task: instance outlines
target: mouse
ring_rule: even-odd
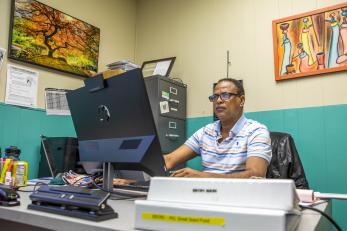
[[[7,206],[15,206],[20,204],[20,202],[18,200],[20,196],[19,195],[15,190],[7,187],[3,186],[0,185],[0,205]]]

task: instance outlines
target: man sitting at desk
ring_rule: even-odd
[[[219,80],[214,89],[214,94],[208,98],[213,104],[214,111],[219,120],[213,123],[207,125],[196,132],[180,147],[171,153],[164,156],[166,167],[170,169],[197,156],[201,156],[202,160],[203,172],[189,168],[185,168],[175,171],[171,176],[178,177],[237,178],[262,177],[266,176],[267,167],[270,162],[272,155],[271,142],[269,132],[265,126],[253,120],[248,119],[244,116],[243,111],[245,100],[245,92],[241,83],[237,80],[229,78]]]
[[[170,176],[177,177],[194,177],[217,178],[239,178],[262,177],[266,176],[267,167],[271,160],[272,155],[271,142],[269,132],[265,126],[253,120],[248,119],[244,116],[243,111],[245,100],[245,92],[241,83],[235,79],[228,78],[219,80],[214,89],[214,94],[208,98],[213,104],[214,111],[219,120],[213,123],[207,125],[196,132],[180,147],[174,151],[164,156],[166,166],[169,170],[197,156],[201,156],[202,160],[203,171],[199,171],[189,168],[184,168],[176,171]],[[134,182],[134,180],[119,179],[114,179],[114,184],[125,184]]]

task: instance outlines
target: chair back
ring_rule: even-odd
[[[297,188],[304,189],[308,189],[309,187],[303,167],[292,136],[290,134],[279,132],[270,132],[271,141],[272,149],[272,159],[268,167],[266,178],[293,179]]]

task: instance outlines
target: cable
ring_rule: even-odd
[[[324,217],[328,219],[329,223],[330,221],[338,231],[342,231],[341,227],[333,220],[333,218],[324,212],[316,208],[307,206],[299,205],[302,209],[307,209],[315,211],[319,213],[324,216]]]
[[[24,187],[28,187],[26,186],[21,186],[17,188],[17,191],[22,192],[33,192],[37,191],[36,187],[40,185],[49,185],[47,184],[42,182],[38,182],[36,183],[35,184],[33,190],[20,190],[20,188]]]
[[[109,193],[113,195],[119,196],[123,198],[112,199],[111,197],[112,200],[124,200],[131,199],[147,197],[144,195],[132,195],[128,193],[124,193],[111,191],[106,190],[98,185],[96,183],[93,179],[92,182],[92,183],[96,188]],[[36,187],[40,185],[48,185],[48,184],[40,182],[37,182],[34,186],[33,190],[22,190],[19,188],[25,187],[27,186],[21,186],[17,188],[17,191],[22,192],[33,192],[37,191]],[[73,185],[77,183],[79,181],[83,179],[84,178],[81,178],[72,183],[74,184]],[[80,187],[82,186],[77,186]]]

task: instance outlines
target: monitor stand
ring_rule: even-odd
[[[109,192],[112,192],[113,190],[113,182],[114,170],[114,166],[109,162],[104,162],[103,165],[103,189]]]
[[[110,192],[110,199],[118,200],[123,199],[132,199],[140,197],[144,197],[148,195],[147,194],[148,189],[145,191],[141,190],[137,190],[134,188],[118,188],[115,190],[113,186],[114,169],[115,169],[113,165],[109,162],[104,162],[103,165],[103,185],[102,189],[105,191]]]

